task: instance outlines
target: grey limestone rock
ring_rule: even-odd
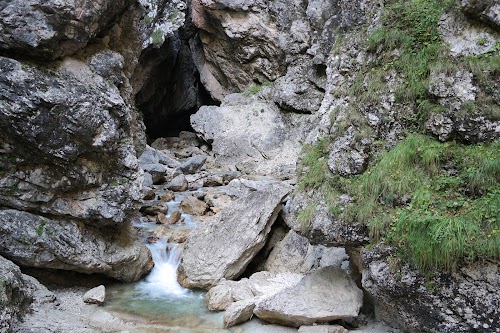
[[[223,322],[225,328],[230,327],[250,320],[253,315],[253,311],[255,307],[255,302],[252,300],[243,300],[236,302],[232,303],[226,310],[224,314]]]
[[[167,187],[168,189],[173,191],[178,192],[186,191],[188,188],[188,183],[185,176],[182,174],[175,177],[169,182],[168,181]]]
[[[1,1],[0,6],[0,21],[2,29],[0,31],[0,49],[10,51],[32,57],[54,59],[72,54],[86,46],[91,39],[108,28],[113,19],[127,7],[132,4],[134,0],[101,0],[86,2],[48,0],[13,0],[11,1]]]
[[[104,285],[100,285],[100,286],[93,288],[86,292],[83,296],[83,301],[86,303],[91,304],[95,304],[100,305],[104,304],[106,296],[106,290]]]
[[[303,326],[299,327],[298,333],[348,333],[349,331],[343,327],[339,325],[317,325],[313,326]]]
[[[88,274],[95,273],[100,273],[119,280],[128,282],[137,280],[151,269],[153,264],[149,250],[132,236],[127,228],[116,229],[108,227],[108,230],[100,230],[94,227],[85,225],[81,222],[76,222],[38,216],[25,212],[7,209],[0,211],[0,234],[4,236],[0,237],[0,253],[6,257],[21,265],[29,267],[48,268],[75,271]]]
[[[497,262],[486,261],[464,266],[452,274],[444,273],[426,277],[406,264],[396,268],[390,264],[391,249],[383,246],[378,246],[372,249],[364,251],[362,255],[363,264],[362,283],[363,287],[373,298],[375,305],[375,310],[379,318],[387,322],[397,324],[407,332],[415,333],[420,332],[454,332],[459,333],[472,332],[483,333],[500,332],[500,311],[498,305],[500,301],[500,295],[497,291],[500,287],[500,267]]]
[[[363,293],[350,278],[348,275],[338,268],[330,267],[325,267],[304,277],[297,285],[287,288],[276,294],[270,297],[265,298],[257,303],[254,314],[261,319],[274,323],[298,327],[304,325],[310,325],[316,322],[325,322],[345,318],[357,317],[363,302]]]
[[[234,164],[241,172],[263,174],[278,176],[289,176],[294,173],[301,145],[299,140],[302,136],[300,129],[300,121],[298,115],[281,113],[274,105],[248,98],[240,94],[234,94],[227,97],[221,106],[202,106],[197,113],[191,116],[191,125],[206,141],[212,144],[212,150],[217,164],[229,165]]]
[[[281,208],[281,204],[291,188],[285,185],[274,184],[262,191],[254,191],[246,197],[234,201],[218,214],[194,230],[189,236],[178,269],[178,280],[183,286],[191,288],[210,288],[222,279],[235,279],[243,272],[249,263],[265,244],[269,232]]]
[[[195,155],[183,162],[179,165],[179,169],[181,169],[184,174],[193,174],[199,171],[202,166],[204,165],[207,158],[206,156],[199,155]]]
[[[22,273],[18,266],[12,262],[0,256],[0,333],[11,333],[14,326],[23,316],[31,311],[32,304],[42,304],[48,302],[53,302],[56,297],[35,279]]]
[[[500,5],[497,1],[493,0],[461,0],[460,3],[463,11],[467,14],[477,18],[486,23],[489,24],[498,30],[500,27]]]
[[[282,272],[289,272],[305,274],[320,268],[328,266],[340,267],[343,261],[349,260],[344,248],[328,248],[322,245],[311,245],[307,238],[299,235],[291,229],[282,241],[275,245],[264,265],[264,269],[268,271],[277,273]]]

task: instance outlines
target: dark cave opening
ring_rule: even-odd
[[[181,33],[169,38],[161,48],[151,50],[144,58],[144,63],[157,61],[154,66],[148,65],[143,66],[149,73],[146,82],[141,90],[136,95],[136,105],[143,116],[148,144],[158,138],[176,136],[182,131],[193,131],[190,122],[190,116],[196,112],[202,105],[217,105],[201,82],[199,74],[193,59],[193,55],[189,45],[189,39],[194,36],[185,36]]]

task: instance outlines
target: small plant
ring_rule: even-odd
[[[151,25],[153,22],[153,18],[151,16],[147,15],[144,17],[144,21],[146,25],[151,26]]]
[[[248,88],[244,93],[244,95],[249,96],[254,95],[260,92],[265,88],[263,87],[271,86],[273,83],[269,81],[265,81],[261,84],[254,85]]]
[[[154,30],[151,36],[152,38],[152,42],[154,47],[157,48],[159,47],[163,44],[165,40],[163,31],[159,28],[158,28]]]
[[[476,45],[482,46],[486,45],[487,41],[484,37],[479,38],[476,42],[478,44]]]
[[[46,223],[44,220],[42,220],[36,229],[37,230],[35,230],[38,236],[42,236],[43,234],[43,233]]]
[[[310,230],[311,223],[317,208],[317,204],[316,203],[312,203],[298,213],[297,217],[299,221],[301,224],[301,229],[302,233],[307,234]]]

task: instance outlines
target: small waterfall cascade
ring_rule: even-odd
[[[175,297],[187,297],[190,295],[190,291],[182,287],[177,281],[176,271],[179,264],[182,249],[180,245],[173,243],[169,244],[165,241],[162,240],[152,244],[147,245],[151,252],[155,265],[151,272],[144,280],[137,284],[136,288],[146,295],[150,295],[152,298]]]

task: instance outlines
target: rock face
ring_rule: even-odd
[[[281,203],[290,190],[288,186],[278,184],[270,185],[265,190],[252,192],[246,197],[232,202],[222,211],[213,218],[195,229],[189,236],[178,269],[178,280],[183,286],[191,288],[208,288],[214,285],[223,278],[230,279],[237,278],[244,270],[248,264],[264,245],[268,234],[281,208]]]
[[[342,270],[332,267],[325,267],[303,278],[300,283],[295,286],[286,289],[257,303],[254,314],[260,318],[269,322],[298,327],[302,325],[310,325],[316,322],[325,322],[345,318],[356,317],[362,305],[363,293],[355,284]]]
[[[90,39],[109,27],[116,15],[132,4],[133,0],[101,0],[83,3],[67,1],[16,0],[0,3],[0,21],[2,28],[0,35],[0,49],[37,57],[53,59],[72,54],[86,46]]]
[[[5,333],[10,333],[13,326],[17,321],[21,319],[23,315],[30,311],[32,303],[41,304],[47,302],[51,302],[55,300],[55,296],[35,279],[31,277],[21,273],[20,268],[10,261],[0,256],[0,332]]]
[[[215,162],[219,164],[234,165],[242,172],[282,176],[289,176],[295,172],[295,167],[301,147],[299,141],[302,135],[299,129],[298,116],[291,114],[287,115],[282,113],[273,105],[247,97],[241,94],[234,94],[227,97],[220,107],[212,106],[201,107],[197,113],[191,116],[191,125],[202,136],[204,140],[212,144],[212,150],[215,156]]]
[[[135,281],[151,269],[153,265],[150,253],[145,247],[130,235],[130,230],[123,227],[118,235],[113,228],[106,232],[93,227],[86,226],[81,222],[71,222],[63,220],[51,219],[16,210],[2,210],[0,214],[0,234],[5,235],[0,240],[0,253],[23,266],[69,270],[84,273],[101,273],[122,281]]]
[[[427,278],[412,269],[407,265],[397,268],[390,267],[389,258],[390,252],[388,248],[378,247],[363,252],[363,260],[365,264],[362,281],[363,288],[374,297],[377,316],[388,322],[399,324],[405,331],[414,333],[421,332],[474,332],[483,333],[500,331],[500,322],[495,319],[500,317],[500,311],[497,305],[500,301],[500,296],[498,292],[500,285],[500,272],[498,264],[493,262],[486,262],[464,267],[454,274],[438,274],[433,277]]]
[[[488,24],[489,24],[497,29],[500,29],[500,6],[497,1],[491,0],[481,0],[477,1],[465,0],[461,0],[460,2],[462,9],[465,13],[474,17],[478,18]]]

